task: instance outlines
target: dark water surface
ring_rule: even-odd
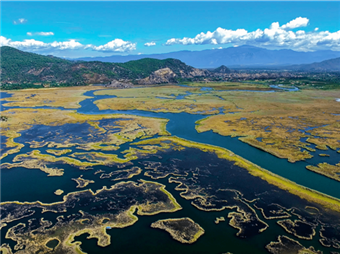
[[[87,99],[79,103],[82,107],[76,111],[80,113],[89,114],[131,114],[150,117],[165,118],[170,120],[167,125],[167,129],[172,135],[193,141],[203,143],[219,146],[230,150],[244,158],[270,171],[295,182],[299,184],[335,197],[340,198],[340,182],[310,171],[305,168],[308,165],[315,165],[323,161],[323,157],[316,156],[311,159],[294,163],[290,163],[285,159],[281,159],[268,153],[244,143],[238,140],[238,138],[224,137],[211,131],[202,133],[198,133],[195,129],[195,122],[207,116],[184,113],[160,113],[136,110],[119,111],[115,110],[99,110],[97,106],[93,103],[95,100],[102,99],[102,96],[96,96],[92,94],[96,91],[90,91],[83,94],[89,96],[95,96],[95,98]],[[335,158],[340,159],[340,155],[335,152],[333,154]],[[327,153],[327,151],[315,149],[320,153]]]
[[[105,248],[98,247],[96,239],[86,239],[87,233],[75,238],[82,242],[81,248],[88,253],[221,253],[229,251],[233,253],[267,253],[263,247],[271,241],[276,241],[278,235],[287,235],[287,233],[274,221],[266,220],[270,227],[262,233],[245,239],[235,237],[237,230],[228,225],[228,219],[216,225],[214,221],[216,217],[226,216],[230,210],[218,212],[205,212],[197,209],[191,205],[190,201],[184,199],[174,189],[177,184],[168,184],[168,178],[155,180],[166,185],[166,189],[174,196],[183,209],[174,213],[163,213],[152,216],[138,216],[139,220],[132,226],[120,229],[112,229],[106,230],[111,236],[111,245]],[[317,150],[313,158],[302,162],[290,163],[285,159],[280,159],[268,153],[241,142],[237,138],[225,137],[212,132],[197,133],[195,129],[195,122],[208,116],[183,113],[160,113],[136,110],[121,111],[111,110],[104,110],[100,111],[94,103],[97,99],[112,98],[116,96],[95,96],[93,90],[83,94],[92,97],[80,102],[81,108],[77,109],[77,113],[88,114],[126,114],[169,119],[167,129],[172,135],[192,141],[214,145],[226,148],[246,159],[272,172],[302,185],[335,197],[340,198],[340,182],[328,178],[305,169],[306,165],[315,165],[326,160],[330,162],[339,161],[340,155],[332,150],[325,151]],[[116,183],[110,179],[99,179],[100,174],[93,175],[96,170],[102,169],[108,172],[115,170],[111,167],[97,166],[90,170],[81,170],[68,165],[55,165],[55,167],[64,168],[64,177],[48,177],[47,174],[37,169],[15,168],[1,171],[1,201],[40,201],[46,203],[61,201],[63,195],[57,196],[53,193],[57,189],[62,189],[66,193],[78,191],[76,182],[70,179],[83,175],[83,179],[91,179],[95,181],[86,187],[94,191],[100,189],[104,186],[110,186]],[[151,224],[159,219],[174,218],[190,217],[204,228],[205,234],[195,243],[191,245],[183,244],[173,240],[167,232],[150,228]],[[313,241],[299,240],[306,247],[312,246],[327,253],[329,251],[318,242],[318,237],[314,237]],[[22,141],[30,138],[30,132],[26,131],[16,141]],[[139,174],[130,180],[136,181],[139,179],[152,180]],[[32,150],[26,143],[20,153],[26,153]],[[32,131],[42,131],[46,127],[38,125],[32,128]],[[47,213],[42,215],[45,219],[54,220],[52,214]],[[14,247],[14,242],[4,239],[4,231],[0,237]],[[9,155],[2,162],[11,161],[15,155]],[[331,154],[330,158],[317,156],[321,153]],[[1,98],[10,97],[8,93],[0,92]],[[121,151],[129,147],[129,143],[121,147]],[[42,153],[46,152],[47,147],[39,148]],[[264,219],[261,213],[257,212],[259,218]],[[15,226],[19,222],[17,221],[8,225]],[[293,235],[288,235],[292,239],[298,240]],[[51,242],[49,246],[54,247],[55,242]],[[75,148],[70,148],[74,152],[78,150]],[[10,108],[2,107],[2,111]],[[190,157],[186,159],[190,162]]]
[[[94,103],[97,100],[117,97],[113,95],[94,95],[95,90],[84,93],[84,95],[93,97],[84,100],[80,102],[81,107],[76,112],[86,114],[126,114],[150,117],[165,118],[170,120],[167,125],[167,129],[172,135],[192,141],[214,145],[228,149],[246,159],[274,173],[286,178],[299,184],[335,197],[340,198],[340,182],[310,171],[305,168],[308,165],[315,165],[324,161],[334,162],[340,160],[340,154],[335,151],[331,151],[317,150],[314,157],[305,161],[290,163],[285,159],[281,159],[268,153],[244,143],[235,138],[222,136],[211,131],[199,133],[195,130],[196,121],[206,117],[198,114],[178,113],[169,113],[153,112],[137,110],[99,110]],[[10,93],[0,92],[1,98],[10,97]],[[321,152],[332,155],[330,158],[318,156]],[[3,107],[3,110],[10,109],[7,107]],[[40,107],[43,108],[51,108],[49,107]]]

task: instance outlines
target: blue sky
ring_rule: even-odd
[[[160,53],[184,50],[198,50],[229,47],[247,44],[272,49],[288,48],[300,51],[310,51],[326,49],[340,50],[340,2],[247,2],[243,1],[229,2],[115,2],[108,1],[100,2],[49,2],[45,1],[31,2],[3,1],[1,5],[1,35],[0,44],[12,46],[27,51],[69,57],[93,56]]]

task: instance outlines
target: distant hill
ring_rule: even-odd
[[[327,71],[340,71],[340,57],[332,59],[331,59],[320,62],[317,62],[309,64],[298,65],[288,66],[287,69],[295,70],[300,71],[310,71],[308,72],[314,71],[318,72]]]
[[[231,73],[231,70],[224,65],[221,65],[221,66],[210,71],[217,73]]]
[[[87,58],[80,58],[76,60],[111,62],[123,63],[123,62],[145,58],[151,58],[160,59],[173,58],[178,59],[188,65],[198,68],[216,68],[222,65],[226,65],[230,68],[255,67],[272,66],[284,66],[300,64],[307,64],[315,62],[318,62],[334,58],[340,57],[340,52],[336,51],[327,50],[311,52],[299,52],[285,49],[279,50],[269,50],[257,47],[244,45],[244,46],[198,51],[181,51],[161,54],[141,55],[115,56]]]
[[[251,71],[240,71],[231,70],[223,64],[217,68],[199,69],[190,66],[177,59],[170,58],[161,60],[159,59],[145,58],[124,63],[112,63],[96,61],[72,61],[50,56],[45,56],[21,51],[10,47],[5,46],[0,48],[1,54],[1,67],[0,71],[1,77],[0,89],[14,89],[46,87],[72,86],[92,84],[104,84],[110,87],[119,88],[125,88],[130,87],[135,84],[142,85],[149,85],[167,83],[173,83],[185,81],[223,81],[257,80],[286,78],[296,78],[302,76],[298,73],[293,71],[279,71],[267,72],[267,70]],[[285,70],[304,70],[308,71],[323,70],[335,70],[339,62],[339,58],[334,59],[308,65],[297,65],[289,67],[285,67]]]
[[[35,83],[44,82],[72,85],[78,85],[102,83],[106,83],[115,80],[123,79],[134,80],[142,79],[147,77],[159,69],[168,68],[180,78],[188,78],[201,75],[205,75],[203,71],[199,72],[194,68],[185,64],[179,60],[175,59],[166,59],[162,60],[146,58],[134,61],[130,61],[125,63],[110,63],[95,61],[88,62],[84,61],[71,61],[50,56],[45,56],[18,50],[7,46],[0,47],[1,53],[1,79],[2,83]]]

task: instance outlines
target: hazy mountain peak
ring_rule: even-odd
[[[182,51],[158,54],[144,55],[133,55],[123,56],[115,55],[106,57],[90,58],[79,58],[82,60],[97,60],[105,62],[119,62],[121,63],[133,60],[137,60],[143,58],[149,58],[162,59],[173,58],[178,59],[191,66],[198,68],[216,68],[222,65],[230,67],[244,67],[283,66],[299,64],[307,64],[315,62],[319,62],[330,59],[340,57],[340,51],[335,51],[327,50],[311,52],[300,52],[286,49],[270,50],[249,45],[242,45],[238,47],[232,47],[221,49],[210,49],[199,51]]]

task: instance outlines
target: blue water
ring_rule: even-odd
[[[173,135],[189,140],[218,146],[226,148],[234,152],[244,158],[270,171],[302,185],[319,191],[335,197],[340,198],[340,183],[334,180],[315,173],[306,169],[306,165],[315,164],[322,162],[316,157],[309,160],[292,163],[289,162],[285,159],[281,159],[259,149],[255,148],[240,141],[236,138],[226,137],[222,136],[211,131],[202,133],[197,133],[195,130],[196,123],[195,122],[208,116],[201,117],[203,115],[194,115],[186,113],[160,113],[136,110],[119,111],[115,110],[106,110],[100,111],[93,103],[90,107],[91,102],[96,99],[86,99],[81,104],[86,105],[86,109],[91,111],[84,112],[83,107],[77,110],[80,113],[103,114],[101,113],[110,114],[131,114],[150,117],[165,118],[170,120],[167,125],[167,130]],[[94,91],[90,91],[84,95],[93,96]]]
[[[340,182],[310,171],[305,168],[308,165],[315,165],[323,161],[325,157],[316,156],[311,159],[294,163],[290,163],[285,159],[281,159],[261,150],[244,143],[236,138],[222,136],[211,131],[199,133],[195,130],[196,121],[209,116],[205,115],[182,113],[171,113],[153,112],[137,110],[99,110],[94,103],[97,99],[114,98],[117,96],[109,95],[94,95],[95,91],[89,91],[83,94],[91,97],[80,102],[81,107],[76,112],[86,114],[119,114],[136,115],[148,117],[164,118],[169,119],[167,126],[167,130],[173,135],[178,137],[197,142],[219,146],[230,150],[244,158],[272,172],[304,186],[324,193],[335,197],[340,198]],[[332,159],[325,160],[334,162],[334,158],[340,158],[336,153],[332,153]],[[325,151],[318,151],[318,153],[325,153]],[[41,107],[45,109],[50,107]],[[4,95],[2,91],[1,96]]]
[[[299,88],[292,86],[284,86],[280,84],[278,85],[270,85],[271,89],[272,88],[278,89],[290,92],[297,91],[299,90]]]
[[[263,247],[271,241],[276,241],[277,235],[286,235],[285,231],[277,225],[276,220],[265,220],[269,227],[265,232],[246,239],[235,237],[237,230],[229,226],[227,221],[217,225],[213,222],[216,217],[226,216],[229,211],[213,212],[206,212],[195,208],[190,201],[181,198],[179,192],[175,190],[176,184],[168,184],[168,178],[156,180],[164,184],[184,209],[174,213],[162,213],[152,216],[138,216],[139,220],[131,227],[120,229],[113,228],[107,229],[107,233],[111,236],[112,244],[104,248],[97,246],[97,239],[86,239],[87,233],[75,238],[76,241],[81,241],[83,250],[88,253],[135,253],[139,251],[146,253],[164,253],[168,254],[177,253],[223,253],[227,251],[245,254],[251,253],[258,254],[266,253]],[[305,165],[313,165],[326,160],[330,162],[339,157],[336,151],[330,150],[324,151],[316,150],[314,158],[302,162],[290,163],[285,159],[280,159],[268,153],[248,145],[235,138],[221,136],[211,131],[198,134],[195,129],[197,120],[207,117],[199,114],[177,113],[160,113],[136,110],[119,111],[115,110],[99,110],[95,103],[97,99],[114,98],[116,96],[97,96],[92,93],[96,91],[91,91],[84,94],[91,97],[80,102],[81,107],[76,111],[85,114],[119,114],[136,115],[169,119],[167,130],[173,135],[193,141],[224,147],[268,170],[300,184],[320,191],[327,194],[340,198],[340,183],[305,169]],[[96,170],[101,169],[108,173],[115,169],[105,166],[98,166],[91,170],[79,171],[78,168],[63,164],[57,164],[53,166],[64,169],[64,177],[49,177],[39,169],[14,168],[9,170],[2,170],[3,187],[7,190],[2,195],[3,200],[9,200],[32,201],[39,200],[46,203],[61,201],[64,195],[58,196],[52,194],[58,187],[67,193],[78,190],[75,183],[72,179],[82,175],[86,179],[92,179],[96,181],[86,186],[94,191],[105,186],[110,186],[116,183],[110,179],[100,179],[100,174],[93,175]],[[184,245],[172,240],[166,232],[150,228],[150,224],[159,219],[189,217],[205,228],[205,234],[193,245]],[[37,133],[50,135],[50,139],[58,139],[73,132],[77,137],[77,130],[81,136],[84,131],[92,129],[85,123],[74,129],[74,125],[65,125],[58,127],[37,125],[28,130],[21,132],[22,136],[14,140],[19,141],[29,140]],[[327,251],[318,241],[318,236],[311,241],[298,240],[305,246],[313,246],[320,250]],[[55,223],[55,214],[51,213],[35,214]],[[100,122],[100,126],[109,124],[114,132],[115,120],[105,119]],[[121,155],[120,152],[129,148],[130,144],[126,143],[113,153]],[[32,150],[26,142],[20,153],[26,153]],[[151,180],[141,175],[128,180],[137,181],[141,179]],[[27,179],[39,179],[39,184],[33,184]],[[319,157],[319,153],[328,153],[331,157]],[[45,146],[39,149],[44,154],[49,147]],[[71,147],[72,153],[84,151]],[[12,160],[15,155],[8,155],[5,160]],[[8,228],[14,226],[17,222],[9,223]],[[14,242],[6,239],[13,248]],[[49,246],[54,247],[56,243],[52,241]],[[78,211],[69,210],[69,214]],[[257,212],[261,219],[264,219],[261,214]],[[1,240],[5,242],[4,233]]]

